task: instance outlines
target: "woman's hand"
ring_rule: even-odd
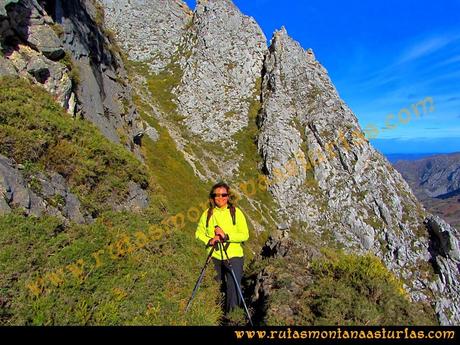
[[[216,243],[221,242],[222,242],[219,236],[216,235],[216,236],[209,240],[208,245],[209,246],[215,246]]]
[[[219,237],[221,242],[224,242],[226,239],[226,235],[222,229],[218,226],[216,226],[214,231],[215,235]]]

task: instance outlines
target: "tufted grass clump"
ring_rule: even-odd
[[[274,309],[281,310],[287,305],[294,312],[289,317],[273,314],[267,315],[267,323],[272,324],[284,324],[287,320],[292,324],[315,325],[431,325],[436,324],[435,312],[431,307],[422,303],[411,301],[400,280],[392,273],[386,267],[378,258],[371,254],[362,255],[346,254],[340,250],[323,249],[323,256],[314,259],[306,273],[304,281],[308,282],[298,294],[289,294],[285,289],[281,288],[271,297],[271,302],[276,304]],[[280,274],[275,282],[276,286],[282,287],[284,276]]]

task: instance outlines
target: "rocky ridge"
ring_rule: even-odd
[[[274,34],[264,65],[265,73],[262,86],[263,104],[260,120],[259,148],[264,160],[264,168],[273,182],[270,189],[278,202],[287,223],[299,222],[304,231],[314,231],[319,237],[327,233],[349,250],[361,252],[370,251],[380,257],[390,269],[413,285],[408,287],[414,300],[428,300],[432,292],[438,296],[450,296],[449,308],[443,297],[436,301],[436,311],[444,324],[450,318],[457,321],[460,315],[457,307],[459,295],[457,284],[459,277],[455,269],[442,269],[443,264],[436,267],[450,279],[437,278],[435,285],[420,267],[420,262],[433,260],[442,250],[431,243],[430,236],[423,223],[426,212],[413,195],[408,185],[383,156],[376,152],[363,136],[356,118],[339,97],[325,70],[315,59],[311,51],[305,51],[282,29]],[[455,267],[457,260],[454,256],[446,255],[451,266]],[[458,238],[455,232],[447,230],[453,238]]]
[[[372,148],[367,140],[363,137],[356,118],[339,97],[325,70],[315,59],[311,51],[306,52],[288,36],[285,29],[275,33],[265,61],[265,74],[262,87],[263,105],[260,120],[259,148],[264,160],[264,168],[273,182],[270,188],[281,207],[288,223],[296,221],[303,223],[305,228],[319,232],[323,231],[318,224],[325,223],[334,228],[334,237],[348,247],[357,247],[382,253],[384,248],[379,247],[378,236],[392,247],[383,236],[393,237],[387,233],[391,229],[400,229],[410,234],[409,228],[417,227],[422,210],[403,179],[396,173],[385,159]],[[395,250],[388,253],[387,264],[395,262]],[[406,215],[411,222],[402,223],[403,207],[407,208]],[[399,252],[398,260],[404,260]]]
[[[160,7],[156,1],[151,0],[144,2],[120,1],[114,2],[104,0],[103,3],[110,29],[114,31],[125,49],[137,45],[138,49],[149,52],[139,55],[134,48],[134,60],[146,63],[154,73],[158,74],[162,65],[164,75],[172,79],[172,94],[177,120],[167,124],[169,130],[176,133],[176,143],[198,175],[204,179],[229,178],[236,173],[241,158],[237,156],[220,157],[222,164],[217,174],[205,173],[212,170],[206,161],[218,159],[211,154],[203,153],[206,159],[202,159],[197,163],[198,152],[191,153],[184,149],[190,135],[194,136],[195,142],[202,141],[200,146],[205,147],[211,144],[225,150],[234,150],[236,142],[232,137],[248,126],[248,112],[252,103],[259,102],[257,83],[260,78],[266,42],[265,36],[253,18],[243,15],[231,1],[198,1],[196,10],[192,13],[183,1],[163,1]],[[160,111],[155,111],[162,125],[170,121],[170,115],[164,115]],[[149,34],[148,44],[143,40],[137,41],[136,36]],[[138,27],[139,23],[145,23],[146,31],[133,29]],[[149,16],[139,17],[140,12],[147,12]],[[131,10],[123,12],[122,25],[120,19],[122,9]],[[201,172],[197,167],[197,164],[205,165]],[[153,23],[148,22],[152,17]],[[156,57],[153,63],[152,56]]]
[[[244,128],[248,126],[248,113],[250,104],[253,100],[256,81],[260,76],[262,68],[263,54],[266,49],[266,40],[264,35],[254,19],[243,15],[234,5],[231,1],[198,1],[188,39],[185,43],[186,49],[190,49],[189,56],[181,64],[183,73],[180,84],[174,91],[177,95],[178,113],[186,118],[183,121],[191,133],[198,136],[205,141],[215,143],[222,142],[225,147],[236,148],[231,137]]]

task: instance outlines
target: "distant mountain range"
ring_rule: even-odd
[[[410,155],[406,154],[395,154],[387,156],[394,166],[402,175],[411,187],[415,195],[429,211],[440,216],[452,225],[458,228],[460,225],[460,153],[453,153],[449,154],[439,154],[435,155],[427,154],[421,154],[424,158],[417,157],[419,154]]]
[[[417,160],[428,157],[438,155],[440,155],[436,153],[395,153],[391,154],[384,154],[391,163],[395,163],[400,160],[406,160],[410,161]]]

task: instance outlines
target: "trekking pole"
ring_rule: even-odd
[[[219,242],[220,246],[221,257],[223,256],[222,253],[222,248],[227,258],[225,261],[227,262],[227,263],[233,278],[235,284],[239,295],[241,299],[251,327],[253,327],[253,325],[252,320],[247,307],[241,290],[240,283],[238,282],[232,266],[229,259],[226,248],[224,247],[222,242]]]
[[[204,266],[203,267],[200,273],[200,275],[195,285],[191,296],[187,304],[185,311],[186,314],[188,310],[191,305],[193,299],[199,287],[204,276],[205,270],[209,262],[211,261],[212,255],[214,251],[214,246],[213,246],[209,253]]]

